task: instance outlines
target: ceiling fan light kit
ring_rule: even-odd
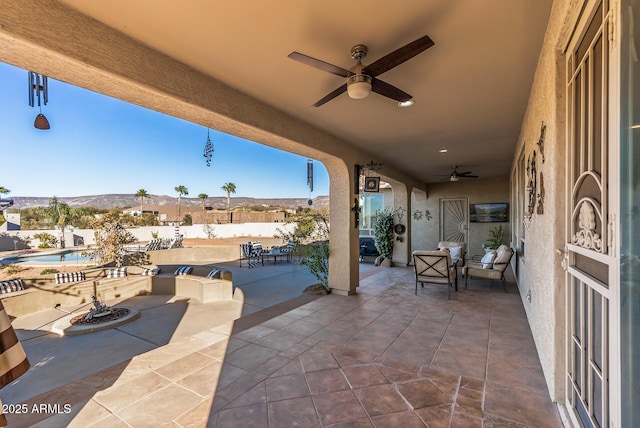
[[[426,35],[388,54],[368,65],[363,65],[362,60],[367,54],[368,48],[364,45],[356,45],[351,50],[351,57],[358,63],[348,70],[295,51],[288,55],[289,58],[318,69],[346,79],[345,83],[315,103],[312,107],[318,107],[346,92],[351,99],[361,99],[367,97],[371,91],[383,96],[397,101],[399,107],[407,107],[413,105],[413,97],[409,94],[394,86],[379,79],[378,76],[405,62],[434,45],[430,37]]]
[[[355,99],[361,99],[367,97],[371,91],[372,86],[371,83],[372,80],[371,77],[363,74],[356,74],[348,78],[347,85],[347,91],[350,98]]]

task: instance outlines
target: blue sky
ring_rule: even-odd
[[[134,194],[142,188],[152,195],[176,195],[175,186],[183,185],[188,188],[190,198],[202,193],[212,196],[227,196],[220,188],[229,181],[236,184],[236,196],[263,198],[305,198],[329,194],[328,172],[320,162],[314,160],[314,193],[309,192],[306,178],[307,158],[211,130],[210,135],[214,148],[211,166],[207,167],[203,154],[207,136],[207,128],[136,106],[49,78],[49,103],[41,108],[52,127],[46,131],[34,129],[33,122],[40,109],[28,106],[28,71],[0,62],[0,115],[2,122],[0,129],[0,185],[12,191],[6,197],[28,196],[57,197],[113,193]]]

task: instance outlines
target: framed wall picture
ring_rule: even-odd
[[[367,192],[379,192],[379,189],[380,177],[365,177],[364,187],[364,191]]]
[[[483,203],[481,204],[470,204],[469,208],[470,210],[470,216],[469,221],[472,222],[484,223],[495,222],[508,222],[508,203]]]

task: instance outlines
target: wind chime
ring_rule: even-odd
[[[40,110],[39,114],[36,117],[34,123],[34,128],[42,130],[47,130],[51,128],[49,122],[42,112],[42,104],[46,105],[48,101],[48,77],[37,73],[29,71],[28,73],[29,95],[29,103],[31,107],[34,107],[36,98],[37,98],[37,104]]]
[[[206,160],[206,163],[207,167],[210,167],[213,151],[214,153],[214,147],[212,142],[210,138],[210,131],[208,128],[207,133],[207,139],[204,150],[204,154],[203,155]]]
[[[309,195],[308,204],[310,207],[313,203],[313,201],[311,197],[311,193],[313,192],[313,160],[309,159],[307,161],[307,185],[309,188]]]

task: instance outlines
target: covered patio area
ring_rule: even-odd
[[[468,291],[462,288],[448,300],[445,286],[427,284],[415,297],[413,267],[370,268],[361,272],[360,293],[347,299],[336,295],[324,296],[259,319],[251,315],[188,336],[24,401],[29,408],[42,403],[58,404],[61,411],[7,415],[11,426],[116,426],[155,427],[159,426],[268,427],[299,426],[415,427],[562,426],[557,409],[550,399],[525,313],[511,273],[507,292],[489,282],[471,281]]]

